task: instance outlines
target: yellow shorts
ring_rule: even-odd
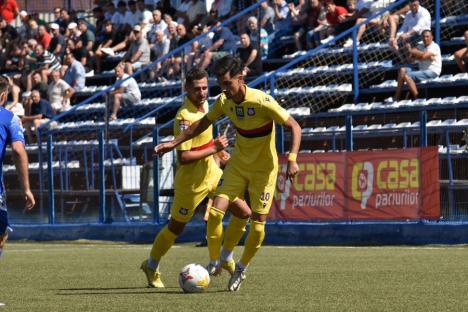
[[[196,209],[200,204],[206,197],[213,198],[215,191],[223,172],[219,167],[215,167],[206,182],[206,188],[204,188],[198,192],[190,192],[190,190],[183,189],[181,190],[175,190],[175,194],[174,201],[171,208],[171,218],[179,222],[188,223],[191,219]]]
[[[215,194],[217,196],[225,198],[232,202],[238,198],[243,198],[246,190],[249,192],[250,205],[252,212],[263,215],[268,214],[272,203],[275,190],[278,170],[277,166],[264,170],[256,168],[244,169],[234,161],[230,161],[224,171]]]

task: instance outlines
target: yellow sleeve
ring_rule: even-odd
[[[182,132],[190,126],[191,122],[183,118],[183,113],[179,111],[176,116],[174,122],[173,128],[175,137],[179,136]],[[183,151],[190,150],[192,147],[192,139],[191,139],[184,142],[177,146],[177,150]]]
[[[207,119],[213,122],[217,120],[223,116],[224,114],[222,107],[223,103],[222,94],[216,101],[212,108],[206,115]]]
[[[284,108],[280,106],[278,102],[275,100],[269,95],[267,95],[264,101],[264,107],[266,111],[266,114],[270,117],[277,123],[283,125],[288,119],[290,115],[289,114]]]

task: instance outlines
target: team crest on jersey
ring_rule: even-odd
[[[223,181],[223,179],[220,179],[218,182],[217,187],[220,187],[222,185]]]
[[[244,118],[244,111],[243,107],[239,106],[237,106],[236,109],[236,116],[239,118]]]
[[[181,120],[180,122],[179,120],[179,127],[181,131],[185,131],[190,125],[190,122],[185,120]]]
[[[188,209],[186,208],[180,208],[179,211],[180,214],[183,215],[187,215],[188,213]]]
[[[247,115],[250,116],[254,116],[255,114],[255,108],[248,108],[247,111]]]

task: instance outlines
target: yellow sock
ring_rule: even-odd
[[[222,211],[214,207],[211,207],[209,216],[207,224],[207,239],[210,261],[217,261],[220,257],[220,253],[221,243],[223,236],[223,226],[222,221],[225,213]]]
[[[245,242],[244,250],[240,262],[243,266],[247,266],[255,255],[262,243],[265,236],[265,222],[251,221],[249,233]]]
[[[246,230],[245,228],[249,218],[242,219],[238,218],[231,214],[231,218],[226,230],[224,237],[223,249],[231,251],[237,246],[239,242]]]
[[[168,251],[173,245],[177,237],[177,235],[170,231],[166,225],[158,234],[154,240],[152,249],[150,253],[151,258],[154,260],[159,262],[160,260]]]

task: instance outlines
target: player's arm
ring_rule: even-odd
[[[291,179],[298,173],[299,169],[296,159],[300,147],[301,139],[301,131],[302,131],[300,126],[295,119],[290,115],[289,117],[283,125],[286,128],[290,129],[291,133],[291,148],[289,153],[288,160],[287,174],[289,179]]]
[[[214,140],[214,144],[207,148],[200,150],[193,151],[189,150],[182,151],[178,151],[179,160],[182,165],[189,164],[193,162],[204,158],[217,153],[225,149],[229,144],[228,139],[224,136],[220,136]]]
[[[35,200],[30,188],[29,180],[28,165],[28,157],[26,152],[22,141],[16,141],[12,143],[13,156],[15,161],[16,170],[17,169],[21,185],[23,190],[25,202],[25,209],[29,210],[33,208],[35,204]]]
[[[200,134],[208,128],[212,123],[212,121],[208,119],[205,114],[205,116],[191,124],[189,127],[173,140],[169,142],[159,144],[154,148],[154,152],[159,156],[161,156],[166,153],[172,150],[180,144],[190,139],[191,139]]]

